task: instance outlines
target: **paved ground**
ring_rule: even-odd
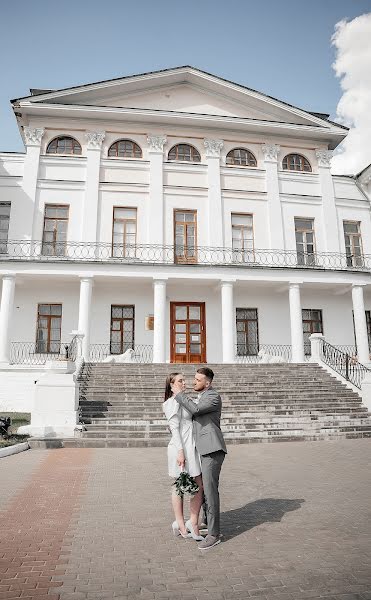
[[[350,440],[333,442],[255,444],[231,447],[223,467],[221,484],[224,543],[203,555],[193,541],[173,538],[171,532],[170,485],[166,473],[166,449],[101,449],[34,450],[0,460],[0,600],[43,598],[47,600],[175,600],[179,599],[210,600],[229,600],[255,598],[278,600],[318,599],[339,600],[371,600],[371,444],[369,440]]]

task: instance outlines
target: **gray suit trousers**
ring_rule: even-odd
[[[217,536],[220,534],[220,510],[219,487],[219,478],[221,469],[225,456],[224,451],[220,450],[201,456],[201,464],[203,485],[207,508],[207,518],[208,532],[210,535]]]

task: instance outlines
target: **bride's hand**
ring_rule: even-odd
[[[177,463],[178,465],[182,470],[185,466],[185,458],[184,451],[179,449],[177,457]]]

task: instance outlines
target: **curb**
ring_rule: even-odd
[[[0,449],[0,458],[6,457],[11,455],[16,454],[29,449],[29,445],[28,442],[21,442],[21,443],[10,446],[3,448]]]

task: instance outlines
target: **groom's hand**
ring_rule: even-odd
[[[183,384],[179,382],[174,382],[171,387],[172,391],[175,396],[179,393],[183,391]]]

